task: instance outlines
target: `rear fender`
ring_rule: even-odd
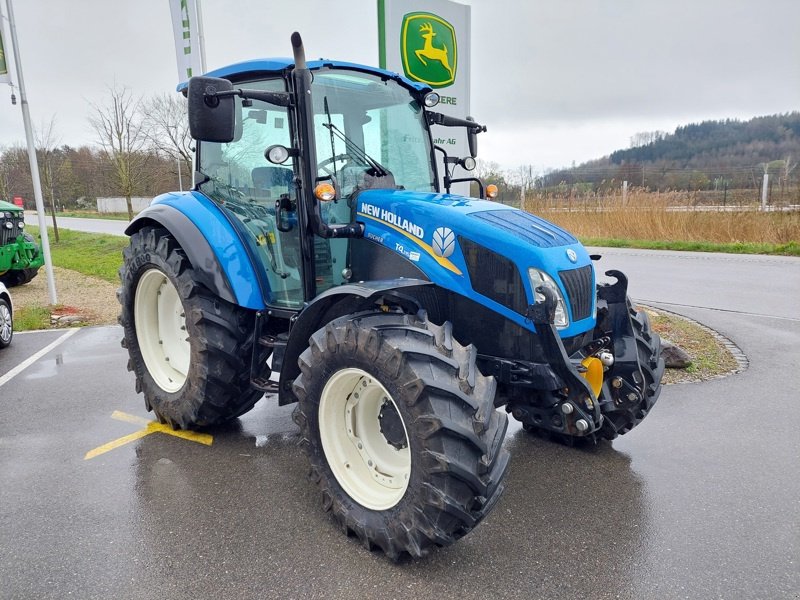
[[[126,234],[131,235],[147,225],[156,225],[166,228],[180,245],[194,268],[197,280],[221,298],[229,302],[248,308],[259,310],[265,307],[255,270],[243,243],[227,218],[213,203],[197,192],[182,194],[166,194],[155,199],[152,205],[138,215],[125,230]]]

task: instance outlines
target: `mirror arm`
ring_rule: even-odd
[[[283,92],[274,92],[237,88],[232,90],[219,92],[215,91],[208,91],[204,93],[204,98],[207,105],[211,107],[218,105],[219,98],[226,97],[237,96],[245,99],[258,100],[275,105],[285,107],[291,106],[291,99],[290,94]]]
[[[475,177],[465,177],[463,178],[450,179],[450,183],[471,182],[477,183],[479,188],[479,198],[483,200],[485,197],[485,192],[483,182],[479,178]]]
[[[486,126],[478,124],[477,122],[466,119],[463,119],[435,112],[426,111],[427,120],[429,125],[439,125],[449,127],[466,127],[475,133],[479,133],[487,131]]]

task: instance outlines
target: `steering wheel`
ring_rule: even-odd
[[[326,175],[333,176],[334,174],[332,170],[326,167],[338,161],[342,161],[347,160],[351,158],[349,154],[343,153],[328,158],[318,163],[317,167],[318,171],[324,171]]]

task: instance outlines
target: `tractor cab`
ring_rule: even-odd
[[[355,195],[366,189],[401,189],[431,192],[436,190],[432,143],[421,104],[420,91],[386,75],[333,66],[320,66],[313,74],[309,139],[314,144],[313,201],[323,224],[333,232],[340,226],[355,222]],[[300,135],[288,107],[233,96],[233,138],[226,142],[202,141],[197,150],[198,190],[225,207],[243,224],[268,281],[269,305],[298,309],[305,300],[302,287],[301,230],[298,204],[298,181],[302,175],[295,142]],[[314,246],[315,293],[347,281],[348,237],[319,237]],[[285,68],[253,80],[247,73],[235,84],[251,90],[285,93],[288,85]]]
[[[425,110],[438,102],[438,95],[393,73],[359,65],[321,61],[306,64],[308,69],[299,69],[290,61],[270,60],[237,64],[191,80],[187,87],[191,133],[198,141],[196,165],[198,190],[219,205],[225,207],[246,233],[249,249],[258,264],[267,306],[296,310],[325,290],[354,279],[354,263],[372,269],[353,257],[365,230],[357,216],[357,196],[367,190],[402,190],[433,194],[439,190],[435,153],[429,127],[432,122],[478,130],[482,128],[474,122],[447,117]],[[445,157],[445,182],[449,189],[452,165],[471,163]]]

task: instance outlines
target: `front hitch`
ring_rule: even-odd
[[[544,300],[529,306],[526,317],[532,321],[537,331],[544,355],[550,367],[560,380],[561,387],[555,390],[549,390],[551,400],[546,407],[523,406],[516,404],[512,408],[515,417],[535,427],[550,430],[565,435],[577,437],[590,435],[596,432],[602,427],[604,419],[597,400],[587,379],[582,376],[577,367],[569,358],[554,323],[557,298],[552,290],[544,286],[536,288],[536,294],[543,296]]]
[[[628,278],[620,271],[612,270],[605,274],[616,279],[615,283],[597,285],[598,319],[595,331],[595,338],[606,336],[610,338],[614,361],[606,373],[601,396],[600,407],[605,419],[601,434],[609,439],[628,432],[646,416],[657,400],[661,390],[661,380],[664,370],[664,362],[660,355],[660,337],[651,330],[647,314],[634,308],[627,294]]]

